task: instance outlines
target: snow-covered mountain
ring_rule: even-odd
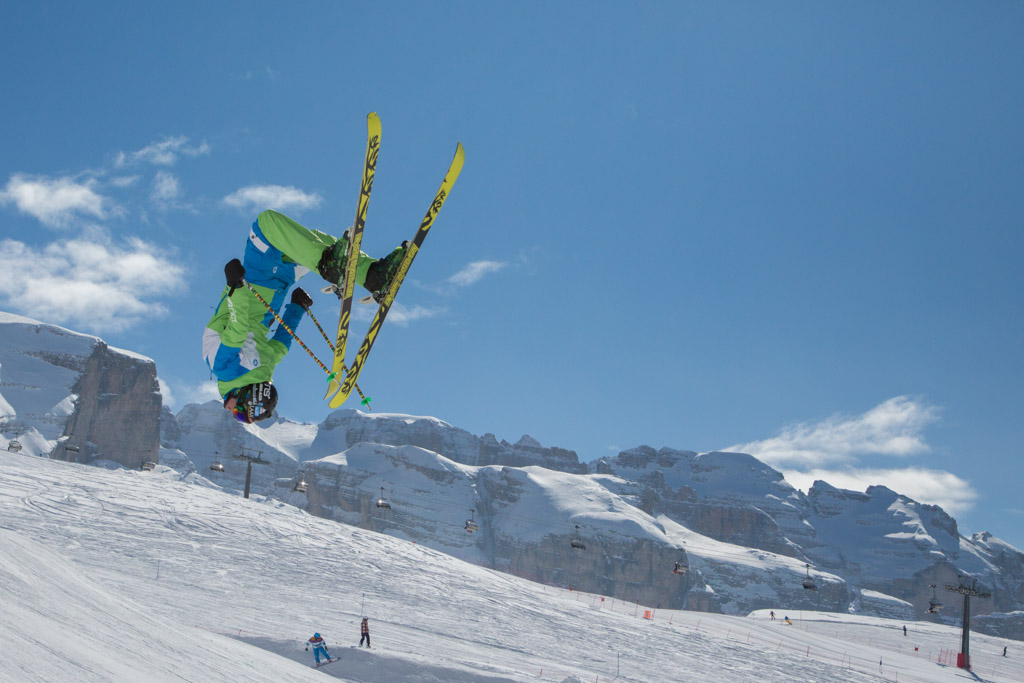
[[[907,618],[925,616],[934,584],[956,583],[958,574],[969,574],[994,593],[991,599],[972,602],[974,615],[1006,615],[990,621],[1001,635],[1024,634],[1024,554],[988,533],[963,538],[951,517],[935,506],[923,505],[881,486],[862,493],[840,490],[818,481],[806,495],[790,486],[780,473],[748,455],[637,447],[588,465],[569,449],[545,447],[527,435],[513,444],[489,434],[478,437],[436,418],[337,410],[318,426],[276,418],[256,427],[239,424],[216,402],[186,405],[176,416],[165,408],[160,419],[128,408],[137,386],[155,388],[155,366],[147,359],[110,349],[100,340],[14,316],[0,317],[0,404],[5,438],[19,437],[26,454],[66,458],[62,444],[74,438],[83,445],[81,459],[100,458],[135,468],[144,460],[135,441],[99,440],[81,425],[97,423],[95,406],[107,406],[103,424],[128,434],[161,428],[160,461],[206,485],[241,491],[248,465],[233,456],[258,454],[261,463],[252,467],[252,492],[273,497],[324,518],[377,531],[529,579],[660,607],[743,614],[772,605]],[[122,370],[119,394],[106,378],[121,364],[135,369],[134,382]],[[948,593],[943,618],[954,622],[960,607]],[[801,581],[810,575],[817,590],[805,590]],[[472,534],[465,530],[469,519],[478,529]]]

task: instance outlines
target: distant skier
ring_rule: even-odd
[[[337,238],[317,230],[311,230],[275,210],[261,212],[250,229],[243,260],[233,259],[225,265],[226,286],[222,293],[215,313],[205,327],[203,337],[203,356],[215,377],[226,408],[241,422],[251,423],[270,418],[278,400],[278,393],[271,381],[275,367],[289,351],[292,336],[281,325],[268,339],[275,317],[245,285],[250,284],[291,329],[295,330],[304,313],[314,301],[301,287],[294,290],[284,312],[280,313],[287,291],[308,272],[315,271],[331,284],[342,284],[347,255],[348,237]],[[384,258],[376,260],[360,251],[355,281],[376,296],[391,283],[406,248],[401,245]]]
[[[787,625],[792,625],[792,623],[787,615],[786,617],[785,615],[784,620]]]
[[[770,616],[771,620],[776,620],[775,614],[773,610],[771,611],[770,612]]]
[[[1002,656],[1005,657],[1007,656],[1007,646],[1004,646],[1004,648]]]
[[[907,636],[907,628],[904,624],[903,628],[903,632],[905,637]]]
[[[361,623],[361,637],[359,645],[361,648],[365,639],[367,649],[370,648],[370,636],[368,624],[368,617],[363,616]]]
[[[313,646],[316,664],[320,664],[321,653],[329,663],[332,659],[329,655],[324,640],[317,631],[307,642],[306,652],[309,650],[309,646]]]

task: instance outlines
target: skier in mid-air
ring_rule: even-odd
[[[304,313],[313,302],[304,289],[295,288],[282,316],[280,311],[288,291],[306,273],[315,271],[331,284],[341,286],[347,257],[348,235],[338,238],[317,230],[309,229],[279,212],[269,210],[260,213],[251,227],[242,262],[234,258],[225,265],[226,284],[215,313],[205,327],[203,337],[203,356],[218,382],[218,389],[226,408],[241,422],[251,423],[270,418],[278,401],[278,393],[272,382],[273,371],[290,349],[291,335],[282,325],[269,337],[275,317],[245,284],[251,285],[291,329],[295,330]],[[382,259],[374,259],[360,250],[354,283],[367,288],[376,298],[391,283],[405,250],[404,243]]]
[[[327,651],[325,641],[317,631],[307,642],[306,652],[309,650],[309,646],[313,646],[316,664],[320,663],[321,654],[326,658],[329,663],[332,659]]]

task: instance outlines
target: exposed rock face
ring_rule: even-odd
[[[47,456],[57,459],[81,462],[102,458],[134,468],[158,458],[161,403],[154,362],[142,356],[110,347],[100,339],[11,314],[0,313],[0,400],[4,432],[16,431],[26,454]]]
[[[413,445],[446,455],[454,461],[475,466],[496,465],[519,467],[535,465],[559,471],[578,473],[587,473],[587,465],[580,463],[576,452],[555,447],[546,448],[526,434],[515,445],[503,440],[499,442],[493,433],[478,437],[435,418],[376,414],[369,415],[352,410],[338,410],[331,414],[321,425],[313,451],[318,452],[329,450],[323,447],[329,443],[330,452],[338,452],[360,443],[380,443],[388,445]]]
[[[438,454],[415,447],[392,447],[376,444],[360,444],[340,455],[305,463],[302,476],[310,486],[306,494],[310,513],[403,537],[494,568],[534,580],[658,606],[682,607],[693,578],[671,572],[675,562],[686,554],[664,541],[658,528],[618,522],[597,527],[593,521],[580,517],[589,531],[576,539],[582,548],[573,547],[574,536],[556,492],[573,479],[572,475],[543,471],[532,467],[524,469],[498,466],[461,466]],[[405,495],[390,498],[391,509],[377,508],[377,486],[382,479],[401,482]],[[585,488],[592,497],[611,501],[612,495],[596,482]],[[478,527],[474,533],[467,533],[465,524],[471,514]],[[466,501],[467,508],[449,505],[448,501]]]
[[[981,632],[991,635],[1019,640],[1024,640],[1024,611],[1017,611],[1009,613],[999,613],[972,617],[972,627]],[[972,613],[973,611],[973,600],[972,602]]]
[[[837,608],[888,616],[913,614],[916,619],[938,619],[952,623],[959,615],[961,607],[953,594],[941,595],[944,584],[957,584],[957,574],[968,573],[993,592],[993,598],[972,600],[973,614],[1018,610],[1024,603],[1024,554],[989,534],[977,534],[970,540],[960,537],[956,521],[937,506],[923,505],[881,486],[869,487],[865,492],[843,491],[818,480],[806,495],[792,488],[778,472],[745,454],[715,453],[702,454],[641,446],[594,463],[594,471],[616,475],[640,483],[645,490],[636,497],[645,501],[645,512],[661,512],[691,529],[714,539],[801,559],[819,570],[842,577],[850,583],[848,595],[831,596]],[[948,606],[938,617],[928,613],[932,584],[938,585],[939,599]],[[815,600],[823,595],[819,587]]]
[[[793,539],[813,539],[814,530],[807,527],[799,510],[804,504],[804,496],[787,483],[781,474],[749,455],[713,452],[700,455],[690,451],[656,450],[648,446],[641,446],[621,453],[613,459],[604,459],[596,469],[644,483],[656,496],[657,502],[652,507],[693,530],[717,540],[744,545],[784,555],[797,556],[800,552]]]
[[[145,462],[156,462],[158,458],[162,401],[157,380],[155,363],[151,360],[118,352],[99,341],[85,363],[84,371],[72,389],[79,399],[64,428],[65,447],[54,450],[52,458],[81,462],[86,462],[99,458],[113,461],[130,468],[138,468]],[[67,446],[72,444],[80,446],[78,453],[68,450]]]

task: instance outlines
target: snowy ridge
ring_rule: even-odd
[[[180,480],[182,475],[160,466],[153,473],[101,468],[0,453],[0,506],[5,512],[0,533],[0,634],[0,681],[272,681],[337,680],[396,683],[620,680],[625,682],[814,680],[823,683],[888,680],[937,683],[963,680],[964,672],[938,662],[943,651],[958,647],[958,630],[942,625],[792,610],[775,604],[776,622],[765,611],[742,617],[664,610],[544,586],[469,564],[421,546],[313,517],[287,504],[259,498],[248,500]],[[1024,671],[1015,642],[976,634],[972,638],[975,673],[993,683],[1024,680]],[[339,662],[315,671],[302,643],[316,630],[322,633]],[[355,649],[361,614],[369,615],[373,650]],[[1010,648],[1011,658],[1000,657],[1004,645]]]
[[[958,535],[955,521],[938,508],[920,504],[880,486],[863,493],[840,490],[818,481],[807,496],[793,488],[777,471],[748,455],[719,452],[704,453],[639,447],[596,463],[591,474],[582,474],[556,449],[549,452],[526,435],[515,445],[474,436],[438,420],[397,414],[368,414],[353,410],[336,410],[320,425],[298,425],[277,418],[267,428],[239,426],[215,401],[182,409],[174,442],[204,475],[214,459],[244,448],[261,450],[272,466],[253,469],[253,490],[274,496],[323,517],[396,536],[540,581],[568,586],[572,568],[586,567],[594,578],[579,587],[633,600],[660,594],[663,605],[741,614],[781,599],[808,609],[859,610],[888,616],[897,602],[863,598],[862,589],[912,603],[919,617],[927,609],[931,583],[955,582],[957,571],[969,572],[1003,596],[1002,609],[1017,610],[1016,587],[1024,581],[1024,569],[1014,564],[1017,550],[983,546]],[[544,460],[546,467],[486,465],[488,449],[497,446],[513,462],[522,454]],[[208,475],[222,486],[240,490],[245,464],[225,461],[226,473]],[[693,552],[695,572],[684,580],[660,573]],[[578,558],[564,551],[576,530],[599,557]],[[400,504],[386,515],[373,506],[382,489]],[[808,594],[800,585],[809,562],[822,590]],[[462,526],[472,513],[485,532],[468,536]],[[978,601],[976,614],[999,610],[990,602]],[[292,490],[303,479],[310,486],[306,495]],[[941,616],[953,623],[957,616],[949,611]],[[424,499],[443,501],[435,506],[422,505]]]

